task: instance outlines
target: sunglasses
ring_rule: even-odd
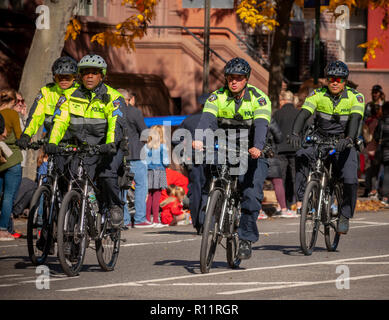
[[[326,79],[329,81],[327,82],[332,83],[336,82],[339,83],[344,83],[345,81],[345,79],[344,78],[336,77],[330,77]]]
[[[25,100],[23,99],[17,99],[17,105],[19,103],[24,104]]]
[[[97,75],[101,73],[101,71],[99,70],[82,70],[81,73],[82,77],[83,76],[90,74]]]

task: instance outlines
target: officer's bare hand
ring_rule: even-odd
[[[203,142],[198,140],[196,140],[192,142],[192,147],[197,150],[202,150],[203,148]]]
[[[257,148],[253,147],[248,150],[248,151],[252,158],[254,159],[258,159],[261,155],[262,154],[261,150],[260,150]]]

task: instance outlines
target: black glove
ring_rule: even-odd
[[[287,142],[292,146],[297,149],[301,147],[301,139],[298,134],[293,133],[292,134],[287,136]]]
[[[31,139],[32,138],[28,135],[23,133],[22,135],[21,133],[20,139],[16,140],[16,145],[21,149],[26,149]]]
[[[123,152],[124,156],[128,156],[130,155],[129,152],[128,144],[128,140],[129,139],[125,138],[121,140],[119,147]]]
[[[47,154],[54,154],[59,153],[59,150],[58,146],[52,143],[48,143],[50,144],[45,145],[44,149]]]
[[[107,143],[109,144],[104,144],[100,146],[100,153],[103,154],[116,154],[116,148],[115,143]]]
[[[336,145],[335,149],[339,152],[343,152],[348,146],[353,144],[353,140],[349,137],[342,139],[340,139]]]

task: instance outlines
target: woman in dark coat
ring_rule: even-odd
[[[281,162],[277,156],[276,149],[276,145],[282,142],[283,138],[282,133],[277,123],[272,119],[270,124],[269,124],[267,136],[267,144],[264,149],[266,155],[268,159],[269,167],[267,179],[271,180],[273,185],[278,203],[281,210],[281,217],[290,218],[297,217],[296,213],[287,209],[286,202],[285,191],[282,177]]]
[[[382,117],[379,122],[374,132],[374,138],[378,143],[377,150],[375,156],[380,158],[381,163],[384,165],[384,179],[382,189],[382,202],[387,205],[389,205],[389,102],[385,102],[382,107]]]

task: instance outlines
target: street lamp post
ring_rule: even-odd
[[[204,0],[204,47],[203,68],[203,93],[207,93],[209,89],[209,42],[210,12],[211,0]]]

